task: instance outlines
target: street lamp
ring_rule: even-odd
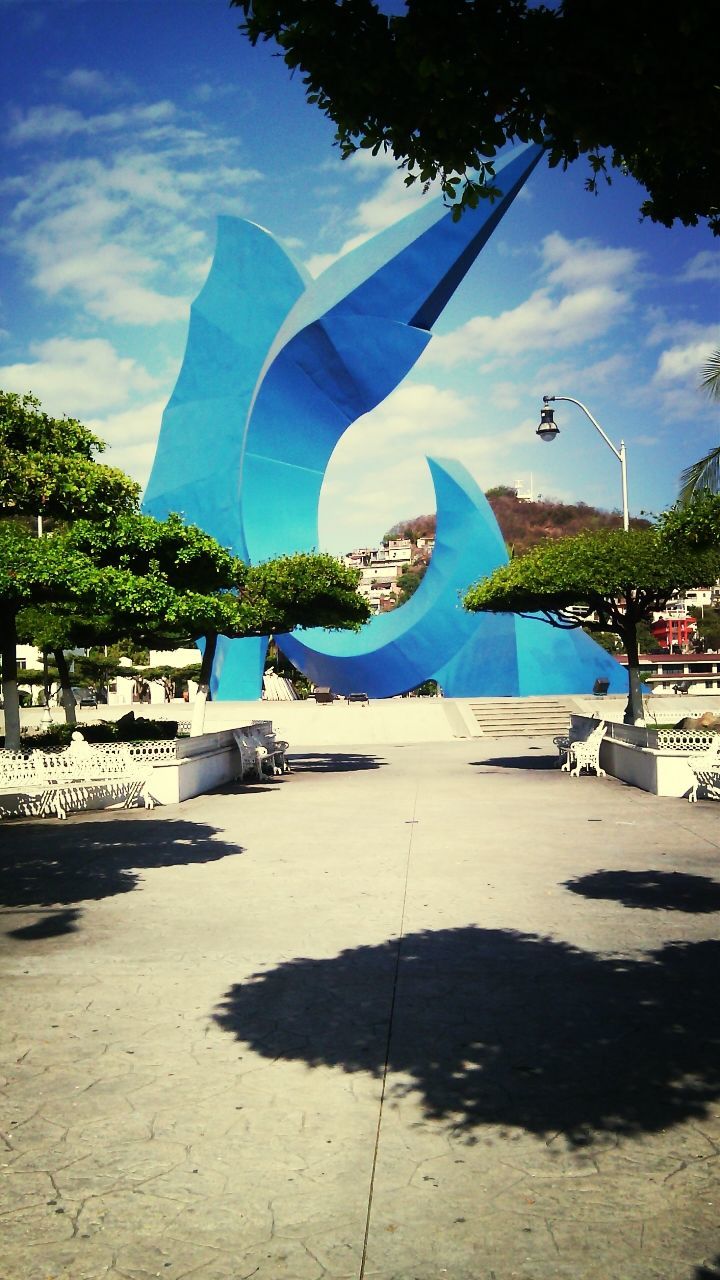
[[[559,428],[554,421],[554,411],[546,407],[541,410],[541,421],[536,433],[543,442],[549,443],[555,440],[559,432]]]
[[[548,443],[553,441],[559,433],[559,428],[554,420],[554,411],[547,407],[549,403],[560,401],[570,402],[579,407],[591,422],[620,463],[621,469],[622,493],[623,525],[625,532],[629,527],[627,484],[626,451],[624,441],[620,442],[619,449],[614,445],[584,404],[574,398],[565,396],[552,396],[544,395],[543,400],[543,408],[541,412],[541,420],[536,432],[540,439]]]

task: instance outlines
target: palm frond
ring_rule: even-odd
[[[711,399],[720,399],[720,348],[712,353],[704,366],[699,386],[705,390]]]
[[[678,504],[685,507],[699,491],[706,490],[716,493],[720,492],[720,445],[710,450],[708,454],[684,470],[680,478],[680,489],[678,497]]]

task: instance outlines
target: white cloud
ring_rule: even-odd
[[[47,262],[33,276],[34,283],[51,297],[67,289],[72,289],[82,296],[89,314],[119,323],[153,325],[168,321],[180,321],[187,318],[189,301],[186,297],[164,295],[137,282],[137,277],[150,273],[156,264],[119,244],[104,244],[84,253],[80,250],[65,259]]]
[[[306,269],[312,277],[317,278],[329,267],[342,256],[343,250],[336,253],[331,253],[315,254],[306,260],[304,264]]]
[[[667,423],[682,423],[696,431],[710,430],[717,441],[717,411],[701,390],[700,384],[704,368],[709,358],[720,346],[720,325],[703,326],[693,322],[674,325],[659,324],[652,336],[657,341],[675,338],[659,355],[649,386],[649,392],[654,396],[662,420]]]
[[[149,257],[119,243],[93,241],[91,236],[69,240],[64,256],[57,253],[65,216],[60,214],[50,227],[46,221],[45,230],[53,234],[37,236],[27,242],[29,248],[33,249],[37,267],[32,278],[34,284],[51,298],[70,290],[81,298],[89,314],[124,324],[152,325],[168,321],[178,321],[186,318],[190,299],[185,295],[166,295],[149,287],[143,280],[156,271],[158,264]],[[79,227],[86,220],[84,216],[88,211],[80,207]]]
[[[501,357],[522,358],[525,353],[577,346],[603,335],[628,309],[631,300],[626,292],[604,285],[595,285],[556,299],[547,288],[538,290],[517,307],[502,313],[498,317],[476,316],[453,333],[435,338],[425,358],[429,362],[449,366],[465,361],[481,361]]]
[[[51,140],[81,134],[93,135],[124,131],[137,125],[154,124],[172,119],[175,114],[175,106],[169,101],[163,100],[155,103],[128,107],[101,114],[87,116],[76,110],[53,104],[30,108],[25,114],[16,113],[7,134],[7,141],[14,144]]]
[[[343,163],[349,173],[358,180],[365,180],[381,176],[389,171],[397,171],[398,167],[396,159],[391,152],[380,149],[376,155],[373,154],[372,149],[360,148],[350,156]]]
[[[153,462],[157,438],[166,401],[164,397],[122,411],[86,421],[86,425],[104,440],[109,445],[103,456],[104,461],[125,471],[142,485],[146,483]]]
[[[531,442],[535,419],[499,427],[496,412],[487,404],[452,389],[443,389],[427,381],[402,385],[371,413],[359,419],[340,440],[332,457],[323,487],[319,520],[322,545],[337,552],[374,541],[396,520],[434,510],[434,492],[425,455],[459,459],[475,476],[481,488],[514,478],[518,446]]]
[[[124,77],[117,75],[110,76],[98,70],[84,67],[78,67],[59,78],[59,85],[62,91],[70,95],[87,96],[92,95],[102,98],[107,98],[126,91],[131,87],[130,82]]]
[[[206,225],[208,210],[241,203],[240,191],[260,176],[256,170],[218,163],[210,144],[200,163],[196,158],[178,159],[171,149],[127,147],[123,150],[37,164],[25,174],[5,181],[5,191],[21,192],[5,231],[8,243],[30,260],[32,282],[47,295],[83,304],[88,315],[124,324],[151,325],[186,319],[201,267],[207,262],[209,245]],[[202,219],[203,231],[196,225]]]
[[[119,285],[114,289],[109,288],[106,280],[104,293],[99,298],[86,300],[87,310],[92,314],[119,324],[140,325],[155,325],[167,322],[187,322],[190,298],[185,296],[168,296],[136,284]]]
[[[560,285],[567,288],[576,289],[627,282],[629,277],[636,271],[640,260],[640,255],[632,249],[603,246],[589,239],[569,240],[557,232],[544,237],[541,248],[541,255],[549,285]]]
[[[41,401],[47,411],[57,416],[64,415],[82,417],[93,412],[102,412],[126,404],[133,394],[148,392],[158,384],[134,359],[119,356],[110,342],[99,338],[88,339],[56,338],[30,347],[35,360],[0,367],[0,384],[8,390],[22,393],[32,391]]]
[[[490,392],[489,398],[492,404],[499,409],[508,410],[514,410],[522,404],[523,398],[517,382],[501,381],[494,384]]]
[[[497,315],[477,315],[450,334],[435,337],[425,356],[427,363],[450,367],[462,362],[480,363],[487,371],[499,360],[511,358],[515,364],[534,352],[554,353],[575,348],[604,337],[611,328],[631,313],[640,255],[629,249],[606,247],[588,239],[571,241],[556,232],[544,237],[539,252],[541,280],[537,288],[520,304]],[[612,372],[608,367],[604,370],[600,362],[596,381]]]
[[[702,250],[687,262],[679,278],[682,281],[691,282],[701,280],[707,280],[713,282],[720,281],[720,253],[716,250]]]
[[[381,456],[388,451],[399,447],[401,451],[406,449],[408,436],[413,438],[413,447],[420,452],[453,431],[459,425],[473,421],[477,410],[474,400],[464,396],[452,389],[441,389],[429,382],[402,384],[374,410],[358,419],[342,438],[333,456],[333,463],[340,461],[349,465],[366,460],[370,452]]]
[[[697,342],[717,342],[720,331],[718,324],[704,325],[694,321],[667,317],[664,312],[657,314],[653,312],[648,320],[651,325],[645,332],[645,341],[648,346],[662,345],[668,342],[672,345],[691,345]]]
[[[690,383],[696,386],[700,380],[703,366],[720,343],[720,327],[709,328],[706,337],[698,337],[691,341],[673,345],[661,353],[654,376],[654,382],[659,384]]]
[[[422,195],[422,186],[418,183],[408,187],[399,173],[393,172],[384,182],[379,191],[359,204],[354,219],[359,235],[367,236],[378,232],[391,225],[417,208],[432,197]]]
[[[627,399],[628,391],[627,375],[632,375],[634,370],[633,360],[627,354],[615,352],[612,356],[585,364],[579,364],[568,358],[554,360],[543,365],[537,372],[535,383],[545,388],[544,394],[573,393],[581,387],[583,396],[590,391],[600,391],[604,393],[614,386],[623,388],[623,396]]]
[[[392,170],[375,193],[358,204],[350,220],[349,227],[353,233],[345,241],[337,252],[312,255],[305,263],[307,269],[315,278],[340,257],[350,252],[379,232],[421,206],[423,202],[432,199],[432,194],[423,195],[422,183],[405,186],[403,173],[397,170],[396,161],[391,157],[381,160],[380,156],[373,158],[371,152],[358,152],[347,163],[360,176],[365,178]]]

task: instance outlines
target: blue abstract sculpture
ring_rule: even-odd
[[[431,339],[431,327],[540,158],[543,148],[532,146],[511,157],[496,177],[502,196],[455,221],[440,202],[430,202],[336,262],[317,281],[307,278],[269,233],[249,222],[220,218],[217,249],[208,280],[192,307],[186,355],[175,389],[165,412],[143,509],[159,518],[178,510],[251,564],[288,552],[313,550],[318,546],[317,515],[321,486],[332,451],[349,425],[378,404],[400,383]],[[558,632],[508,615],[477,617],[463,613],[459,593],[505,559],[504,544],[485,498],[460,464],[429,460],[437,495],[438,535],[430,569],[412,600],[395,612],[371,620],[359,635],[310,630],[299,636],[276,637],[281,648],[312,679],[346,693],[362,688],[372,696],[391,696],[435,677],[449,696],[556,692],[588,689],[599,675],[622,688],[622,672],[614,661],[582,633]],[[267,640],[220,641],[212,686],[215,698],[259,698]]]

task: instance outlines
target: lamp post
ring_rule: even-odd
[[[550,402],[563,401],[572,403],[579,407],[593,425],[620,463],[621,469],[623,524],[624,530],[628,532],[629,524],[626,454],[625,444],[623,440],[617,449],[602,428],[584,404],[578,400],[568,396],[552,396],[544,395],[541,413],[541,421],[536,433],[543,441],[548,443],[553,441],[559,433],[559,428],[554,421],[554,411],[547,407]]]

